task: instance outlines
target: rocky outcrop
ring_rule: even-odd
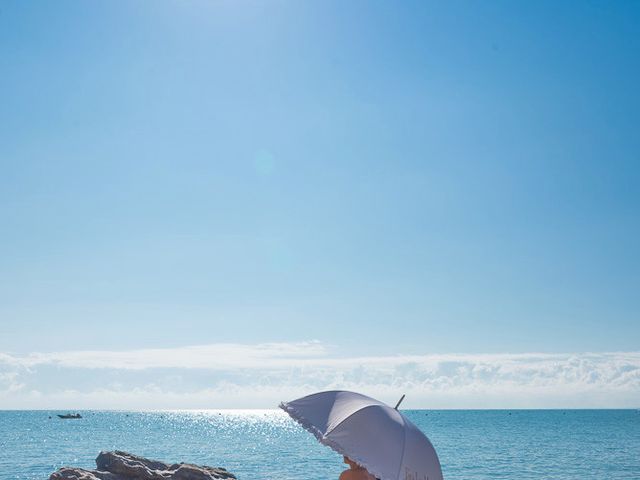
[[[101,452],[96,459],[97,470],[87,470],[79,468],[64,467],[55,472],[50,476],[49,480],[227,480],[236,480],[235,476],[223,468],[216,468],[185,463],[169,464],[153,460],[120,451]]]

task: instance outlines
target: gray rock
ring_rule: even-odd
[[[101,452],[96,459],[97,470],[64,467],[55,472],[50,476],[49,480],[228,480],[236,480],[235,476],[223,468],[215,468],[184,463],[170,464],[141,457],[121,451]]]

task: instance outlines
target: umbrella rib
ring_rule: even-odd
[[[406,421],[404,417],[404,415],[400,414],[400,417],[402,420],[404,428],[403,429],[403,438],[402,455],[401,460],[398,467],[398,472],[396,476],[399,480],[403,462],[404,464],[405,451],[407,439],[407,430],[408,432]]]
[[[350,414],[335,425],[323,435],[322,439],[318,439],[324,444],[329,446],[340,453],[348,456],[338,444],[327,438],[329,434],[348,419],[352,416]],[[406,419],[405,421],[404,415],[398,412],[403,425],[403,442],[401,451],[402,455],[399,463],[398,472],[395,478],[399,479],[404,459],[407,436]],[[354,458],[352,459],[366,468],[366,469],[377,478],[383,478],[378,472],[372,472],[366,465]],[[356,412],[361,412],[368,408],[380,406],[376,404],[371,404],[360,409]]]
[[[293,407],[286,402],[282,402],[279,407],[286,411],[291,417],[294,420],[306,430],[313,434],[320,443],[332,449],[342,455],[347,456],[366,469],[373,475],[379,479],[384,480],[391,480],[369,465],[362,459],[356,458],[347,452],[337,443],[326,436],[329,432],[323,433],[314,425],[310,422]],[[363,409],[375,406],[375,404],[364,407]],[[344,422],[346,418],[336,425],[336,427]]]
[[[327,430],[324,435],[326,436],[333,432],[333,431],[347,420],[357,413],[361,412],[366,409],[374,407],[379,406],[378,404],[371,404],[363,407],[350,414],[346,417],[344,418],[334,425],[330,426]]]

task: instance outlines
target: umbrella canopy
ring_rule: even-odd
[[[416,426],[397,410],[377,400],[354,392],[344,391],[328,391],[314,394],[289,402],[280,403],[280,407],[325,445],[350,458],[381,480],[443,480],[440,464],[434,448],[428,439]]]

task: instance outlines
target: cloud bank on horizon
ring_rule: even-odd
[[[236,344],[227,343],[173,348],[114,351],[87,351],[35,352],[23,355],[0,353],[0,408],[90,409],[270,408],[285,400],[321,390],[336,389],[356,390],[393,403],[403,393],[407,394],[405,408],[612,408],[637,407],[640,394],[640,352],[585,353],[465,354],[442,354],[375,356],[340,356],[328,346],[319,342],[295,342],[290,343]]]

